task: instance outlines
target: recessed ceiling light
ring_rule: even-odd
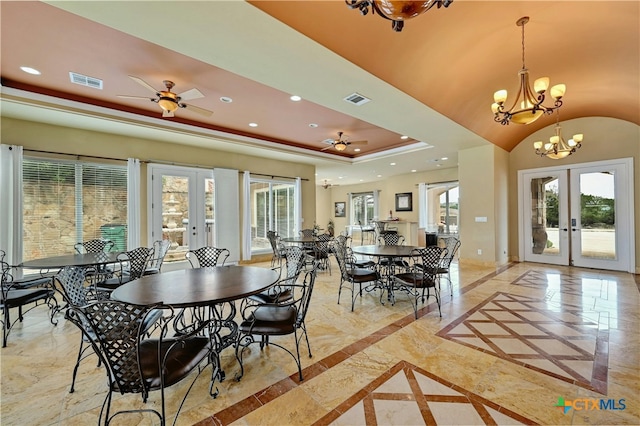
[[[361,182],[362,182],[365,180],[363,179],[358,180]]]
[[[296,95],[292,95],[289,99],[295,102],[300,101],[302,98],[300,96]]]
[[[359,152],[362,150],[360,148],[356,148],[355,147],[354,152]]]
[[[338,179],[343,179],[343,176],[339,176]]]
[[[227,97],[223,96],[224,97],[220,97],[220,101],[224,103],[231,103],[233,102],[232,98]]]
[[[404,135],[400,137],[402,138],[400,139],[405,140],[409,138],[409,137],[405,135]]]
[[[256,123],[249,123],[249,126],[252,127],[258,127],[258,124]]]
[[[395,162],[391,162],[390,164],[391,166],[395,166],[397,164]]]
[[[21,66],[20,69],[24,72],[34,75],[41,75],[41,72],[36,69],[29,67],[25,66]]]
[[[378,178],[381,178],[383,176],[381,175],[377,175]]]
[[[414,173],[418,171],[416,169],[412,169],[411,172]]]
[[[309,126],[311,128],[317,128],[318,126],[318,124],[314,123],[310,123]]]
[[[448,157],[442,157],[441,160],[446,161],[444,160],[448,160]]]
[[[442,165],[441,164],[437,164],[437,167],[442,167]]]

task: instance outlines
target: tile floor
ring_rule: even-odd
[[[176,422],[180,425],[235,425],[480,424],[640,424],[640,352],[640,277],[629,274],[516,262],[497,269],[453,265],[453,297],[443,281],[441,318],[433,298],[419,311],[418,321],[406,296],[398,295],[396,305],[380,305],[378,294],[363,294],[352,313],[346,297],[337,305],[338,268],[319,273],[307,322],[313,358],[303,357],[305,381],[299,382],[293,358],[274,346],[261,351],[254,345],[245,354],[245,376],[239,383],[232,378],[239,369],[231,348],[220,354],[227,379],[217,384],[220,394],[215,400],[208,396],[210,366],[199,376]],[[80,334],[59,315],[57,327],[46,321],[46,308],[38,308],[27,315],[24,322],[11,332],[8,347],[1,350],[0,425],[95,425],[106,390],[104,371],[92,356],[81,364],[74,394],[68,392]],[[172,417],[188,385],[182,383],[168,389],[167,411]],[[147,415],[120,415],[113,424],[144,425],[158,423]],[[137,395],[116,396],[115,408],[144,406]],[[146,405],[159,406],[159,396],[154,392]],[[278,340],[293,348],[291,335]]]

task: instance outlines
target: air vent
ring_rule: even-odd
[[[358,93],[354,93],[344,98],[344,100],[355,105],[360,106],[366,103],[371,101],[371,99],[367,98],[364,96]]]
[[[103,81],[97,78],[87,76],[73,72],[69,72],[71,82],[80,85],[95,88],[101,90],[103,89]]]

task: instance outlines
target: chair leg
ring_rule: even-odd
[[[79,365],[81,361],[81,354],[82,356],[84,342],[83,341],[81,337],[81,341],[79,349],[76,363],[73,370],[71,387],[69,393],[73,393],[75,389],[74,389],[78,368],[79,370]]]

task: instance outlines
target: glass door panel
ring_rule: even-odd
[[[567,175],[566,171],[526,174],[524,180],[525,201],[524,216],[524,261],[530,261],[557,264],[569,264],[568,206]]]

